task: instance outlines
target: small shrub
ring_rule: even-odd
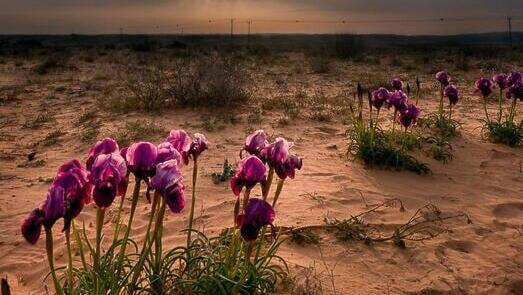
[[[508,120],[500,122],[496,121],[492,121],[485,124],[483,128],[483,136],[488,139],[495,143],[500,143],[509,146],[514,147],[519,145],[523,143],[523,120],[518,124],[511,121]]]
[[[223,165],[222,172],[219,173],[215,172],[212,173],[211,176],[212,179],[214,184],[219,184],[219,183],[228,181],[235,173],[235,169],[229,163],[227,159],[224,159]]]
[[[261,123],[263,118],[262,116],[262,112],[260,109],[256,108],[250,113],[249,114],[247,118],[247,122],[250,124],[257,124]]]
[[[23,128],[34,129],[41,127],[43,124],[52,121],[53,119],[52,115],[46,112],[44,112],[33,118],[28,119],[22,126]]]
[[[325,58],[319,57],[314,57],[309,60],[309,65],[311,69],[314,73],[320,74],[329,73],[331,70],[331,65],[329,60]]]
[[[55,144],[59,142],[61,136],[65,134],[64,132],[58,129],[48,133],[42,142],[44,146],[50,146]]]

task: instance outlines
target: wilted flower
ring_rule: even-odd
[[[293,145],[293,143],[288,141],[283,138],[279,137],[272,143],[266,146],[260,153],[260,158],[267,162],[269,166],[274,168],[278,166],[283,164],[289,155],[289,150]]]
[[[416,123],[416,121],[420,114],[420,110],[417,106],[413,104],[410,104],[400,111],[400,121],[402,125],[406,128]]]
[[[111,205],[117,195],[123,195],[127,186],[127,169],[125,161],[119,153],[114,153],[110,154],[100,154],[95,160],[93,164],[89,175],[90,181],[94,185],[93,194],[95,203],[101,208],[105,208]]]
[[[383,105],[385,103],[386,103],[389,97],[389,92],[386,88],[382,87],[378,89],[373,91],[372,93],[371,102],[372,106],[379,110]]]
[[[444,86],[450,85],[449,84],[451,79],[447,72],[441,71],[439,71],[441,72],[437,72],[435,76],[438,81]]]
[[[165,162],[173,159],[177,160],[178,165],[182,166],[183,160],[183,159],[180,153],[174,147],[170,142],[164,142],[160,144],[159,144],[157,148],[157,157],[156,162],[157,164]]]
[[[119,149],[117,142],[113,139],[108,137],[96,142],[90,149],[88,153],[88,157],[86,162],[86,166],[89,171],[96,157],[101,154],[109,154],[115,152],[117,152]]]
[[[157,161],[158,154],[157,147],[153,144],[149,142],[139,142],[131,145],[128,149],[126,154],[128,169],[137,177],[143,179],[154,175]]]
[[[257,157],[252,155],[243,159],[239,164],[236,173],[232,178],[230,184],[234,194],[237,196],[240,195],[241,191],[245,186],[249,190],[253,188],[257,183],[261,183],[263,188],[267,179],[265,174],[266,170],[265,164]]]
[[[507,79],[508,79],[508,75],[504,73],[500,73],[493,76],[493,80],[498,86],[501,90],[507,88],[509,83]]]
[[[510,98],[518,99],[521,101],[523,101],[523,81],[520,81],[520,82],[513,84],[509,89],[507,93],[507,97]]]
[[[266,133],[262,130],[259,130],[255,131],[246,138],[245,144],[243,148],[243,150],[247,151],[249,154],[259,156],[262,149],[263,149],[269,144]]]
[[[31,244],[35,244],[38,240],[40,235],[42,226],[48,227],[48,228],[52,227],[57,220],[63,217],[64,213],[64,189],[58,186],[51,186],[46,199],[39,208],[34,209],[24,221],[22,222],[21,229],[22,234],[27,241]]]
[[[208,148],[208,142],[204,135],[199,133],[195,133],[189,149],[189,154],[195,161],[199,155]]]
[[[261,199],[255,198],[251,198],[245,207],[245,211],[243,216],[240,221],[240,231],[243,238],[247,241],[252,241],[256,240],[259,234],[260,229],[265,226],[270,225],[274,222],[275,216],[275,212],[271,205],[267,202]]]
[[[403,88],[403,82],[398,78],[396,78],[391,81],[391,84],[394,90],[402,90]]]
[[[296,169],[300,170],[302,166],[302,159],[294,155],[290,155],[283,164],[276,167],[275,170],[276,173],[280,179],[284,179],[288,177],[289,177],[294,180],[295,175],[295,171]]]
[[[185,205],[184,188],[182,181],[183,178],[176,159],[172,159],[159,164],[156,167],[156,174],[151,180],[151,187],[153,188],[162,196],[172,212],[177,213],[181,212]]]
[[[394,107],[395,111],[399,111],[405,107],[408,99],[406,95],[400,90],[398,91],[391,92],[389,93],[388,102],[387,100],[389,109],[391,106]]]
[[[476,89],[480,91],[484,97],[485,97],[489,96],[492,92],[492,81],[488,79],[484,78],[479,78],[475,83],[475,85]]]
[[[189,151],[191,147],[191,139],[187,133],[183,130],[171,130],[169,135],[166,140],[166,141],[170,142],[173,146],[182,156],[185,164],[187,165],[189,160]]]
[[[448,98],[449,100],[450,105],[455,105],[458,101],[459,97],[457,96],[459,95],[458,90],[454,85],[449,85],[445,87],[444,92],[444,96]]]
[[[517,83],[522,81],[523,77],[522,73],[515,71],[509,74],[507,78],[507,86],[511,86]]]

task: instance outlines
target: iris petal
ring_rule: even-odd
[[[42,227],[43,212],[37,208],[32,211],[26,219],[22,222],[21,229],[22,234],[28,243],[35,245],[38,240],[40,236]]]

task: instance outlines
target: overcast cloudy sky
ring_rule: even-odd
[[[255,33],[386,33],[409,34],[448,34],[503,31],[507,29],[506,15],[513,15],[513,30],[523,32],[523,0],[347,0],[204,0],[14,0],[0,0],[0,33],[83,33],[88,34],[117,33],[121,27],[127,33],[172,33],[179,32],[183,29],[185,33],[224,33],[229,30],[230,18],[235,18],[234,29],[236,33],[247,33],[247,19],[252,19],[251,31]],[[315,22],[296,22],[296,20],[306,20]],[[444,21],[433,20],[446,17]]]

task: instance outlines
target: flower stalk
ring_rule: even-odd
[[[196,197],[196,187],[198,171],[198,163],[197,158],[194,158],[193,166],[192,183],[192,192],[191,205],[189,219],[188,223],[187,244],[187,248],[189,248],[191,244],[191,236],[193,228],[193,223],[195,207]]]
[[[56,293],[56,294],[61,295],[65,294],[64,293],[59,281],[56,275],[54,264],[53,245],[53,240],[52,231],[51,227],[47,226],[45,226],[46,240],[46,248],[47,256],[51,274],[53,281]]]

